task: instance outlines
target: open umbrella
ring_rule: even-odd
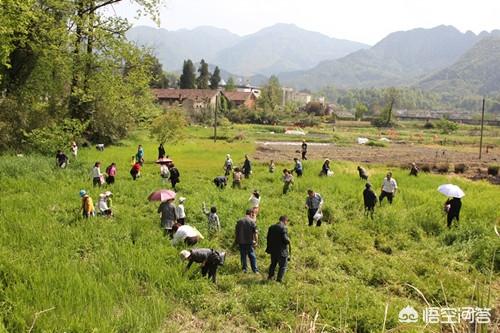
[[[456,185],[450,184],[446,184],[439,186],[437,190],[441,193],[449,197],[460,198],[464,197],[466,195],[465,194],[462,189]]]
[[[163,157],[159,159],[154,163],[161,164],[169,164],[173,162],[174,161],[168,158]]]
[[[148,197],[148,200],[151,201],[166,201],[171,199],[175,199],[176,195],[176,193],[175,192],[171,190],[162,189],[151,193]]]

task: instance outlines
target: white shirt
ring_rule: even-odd
[[[109,209],[109,208],[107,204],[107,199],[105,196],[104,198],[100,198],[98,204],[98,208],[100,212],[103,212]]]
[[[91,172],[93,178],[98,178],[102,175],[99,167],[93,167],[92,172],[92,174]]]
[[[185,218],[186,216],[185,212],[185,208],[183,204],[179,204],[176,208],[176,212],[177,218]],[[188,237],[190,237],[189,235]]]
[[[260,201],[261,197],[258,198],[253,195],[249,198],[250,203],[252,208],[259,207],[260,203]]]
[[[384,178],[382,189],[382,191],[389,193],[394,193],[394,191],[398,188],[396,180],[392,178],[389,180],[386,178]]]
[[[185,238],[198,236],[202,239],[204,238],[203,237],[199,231],[195,228],[188,225],[183,225],[178,228],[178,229],[174,235],[173,234],[172,244],[175,245],[180,242],[184,241]]]

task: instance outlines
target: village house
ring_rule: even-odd
[[[248,92],[233,91],[229,92],[224,91],[222,94],[228,101],[231,105],[233,107],[239,107],[243,106],[248,108],[253,110],[256,106],[256,102],[257,98],[256,96],[252,91]]]
[[[215,107],[217,98],[220,94],[219,90],[201,89],[153,89],[153,92],[159,104],[164,107],[179,106],[192,110]]]

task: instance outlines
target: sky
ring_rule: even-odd
[[[161,20],[160,27],[170,30],[189,29],[206,25],[224,28],[239,35],[247,35],[277,23],[292,23],[304,29],[319,32],[331,37],[351,40],[373,45],[392,32],[422,27],[429,28],[439,25],[452,25],[464,32],[469,30],[478,33],[484,30],[500,29],[500,0],[332,0],[164,0],[164,5],[161,9]],[[137,7],[131,0],[124,0],[110,11],[111,15],[117,15],[128,18],[133,25],[143,25],[156,26],[151,20],[145,18],[135,19]]]

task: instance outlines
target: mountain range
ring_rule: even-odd
[[[232,76],[245,83],[262,84],[270,74],[277,74],[282,84],[299,89],[316,90],[326,86],[334,86],[338,88],[375,88],[393,86],[406,86],[441,92],[458,92],[466,94],[478,94],[500,92],[500,30],[476,34],[470,31],[463,33],[454,27],[441,25],[430,29],[419,28],[391,33],[372,47],[361,43],[333,38],[289,24],[277,24],[250,35],[241,37],[226,30],[206,26],[190,30],[170,31],[148,27],[135,27],[128,32],[127,37],[139,45],[151,47],[163,65],[170,71],[179,71],[184,59],[189,58],[196,62],[203,58],[212,65],[219,65],[224,79]]]
[[[237,75],[245,76],[277,74],[281,72],[303,70],[311,68],[323,60],[339,58],[358,50],[369,47],[367,44],[332,38],[317,32],[308,31],[291,24],[276,24],[249,35],[241,37],[223,29],[205,26],[199,27],[193,30],[184,30],[171,31],[142,26],[132,28],[127,33],[127,38],[139,45],[152,48],[157,57],[167,70],[174,71],[181,69],[184,60],[189,58],[195,62],[204,60]]]

